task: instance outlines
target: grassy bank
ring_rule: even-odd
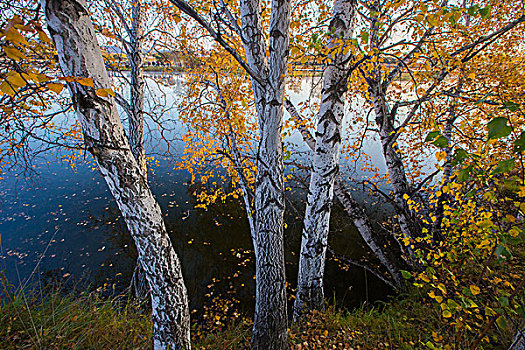
[[[142,306],[134,303],[124,303],[115,299],[103,300],[92,294],[81,294],[73,297],[54,292],[41,299],[36,296],[30,298],[22,296],[3,296],[0,317],[0,349],[151,349],[151,324],[148,310]],[[349,312],[329,307],[325,313],[314,313],[309,315],[303,324],[293,326],[290,331],[290,341],[292,349],[420,349],[433,348],[429,344],[444,344],[436,348],[449,348],[447,338],[457,336],[450,333],[442,319],[440,309],[417,291],[401,296],[386,304],[371,305]],[[228,324],[220,323],[221,315],[209,317],[199,324],[193,324],[193,346],[197,349],[245,349],[249,346],[251,322],[241,316]],[[512,332],[503,332],[496,328],[488,334],[490,340],[481,345],[485,349],[502,349],[511,342]]]

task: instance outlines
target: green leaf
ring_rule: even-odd
[[[511,259],[512,257],[512,255],[508,248],[502,245],[497,245],[495,250],[495,254],[497,257],[498,262],[507,261]]]
[[[409,272],[405,270],[400,270],[401,273],[403,278],[405,279],[409,279],[412,278],[412,274]]]
[[[497,325],[502,329],[504,330],[507,329],[507,325],[506,320],[503,316],[501,316],[496,319],[496,321]]]
[[[477,14],[479,7],[478,5],[473,5],[468,8],[467,12],[469,16],[475,16]]]
[[[452,161],[452,165],[454,166],[461,163],[468,157],[468,153],[463,149],[461,148],[459,148],[455,150],[454,155]]]
[[[440,131],[431,131],[431,133],[430,131],[425,139],[425,142],[429,142],[434,140],[439,134],[440,136]]]
[[[507,160],[501,161],[500,161],[496,167],[496,168],[490,173],[494,175],[497,174],[506,173],[514,169],[515,165],[515,158]]]
[[[428,348],[433,350],[436,349],[437,349],[435,345],[430,341],[427,341],[425,344]]]
[[[525,131],[521,133],[519,137],[515,140],[513,150],[516,153],[525,151]]]
[[[441,135],[440,134],[432,143],[432,144],[440,148],[444,148],[448,146],[449,142],[447,138]]]
[[[496,117],[489,122],[487,126],[488,128],[488,139],[497,139],[508,136],[511,132],[512,131],[511,126],[507,125],[508,119],[503,117]]]
[[[489,18],[491,13],[491,6],[489,5],[479,10],[479,12],[482,18],[485,19]]]
[[[509,101],[505,101],[504,104],[503,109],[507,109],[512,112],[514,112],[518,110],[520,105],[521,104],[519,104],[515,102]]]
[[[368,44],[369,38],[369,33],[365,31],[362,31],[360,36],[361,36],[362,41],[364,44]]]
[[[457,302],[452,299],[448,299],[447,301],[448,307],[452,309],[456,309],[457,307],[461,307],[460,306]]]
[[[501,306],[505,307],[510,305],[509,300],[507,297],[503,296],[501,296],[500,298],[499,296],[499,301],[501,305]]]
[[[471,175],[473,171],[473,167],[469,165],[469,166],[466,167],[459,171],[458,176],[458,181],[462,182],[470,179],[470,175]]]

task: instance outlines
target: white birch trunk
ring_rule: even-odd
[[[288,348],[287,339],[287,314],[284,251],[284,171],[281,133],[283,116],[284,83],[289,47],[288,35],[290,19],[290,4],[288,0],[280,1],[272,0],[270,25],[269,62],[267,60],[260,12],[261,8],[259,0],[241,0],[241,21],[246,60],[251,69],[265,80],[264,87],[252,78],[252,83],[259,120],[260,137],[257,158],[257,168],[255,192],[255,225],[256,231],[254,245],[256,253],[256,301],[252,339],[252,349],[267,350]]]
[[[130,84],[130,106],[131,112],[129,116],[129,138],[131,150],[139,165],[142,170],[145,177],[147,177],[147,166],[145,154],[143,127],[144,121],[144,103],[145,83],[143,75],[143,55],[142,51],[144,38],[143,37],[143,8],[141,0],[134,0],[132,8],[132,19],[130,41],[131,45],[130,66],[131,83]]]
[[[320,110],[318,115],[312,174],[311,173],[302,237],[298,279],[298,289],[294,306],[294,319],[297,320],[305,311],[324,308],[324,299],[323,282],[330,216],[334,190],[334,183],[339,170],[339,162],[342,126],[345,105],[344,95],[347,90],[348,78],[348,70],[351,53],[349,48],[355,14],[356,1],[351,0],[334,0],[332,19],[329,27],[333,33],[328,48],[333,49],[338,47],[342,50],[329,53],[328,57],[331,61],[326,68],[324,74]]]
[[[151,290],[154,349],[186,349],[190,347],[190,336],[188,300],[183,280],[180,263],[167,234],[160,209],[147,184],[140,168],[131,151],[112,97],[103,98],[96,95],[95,89],[104,88],[110,88],[110,83],[96,38],[88,9],[84,0],[63,1],[59,0],[43,0],[42,4],[45,12],[49,30],[58,53],[60,67],[65,76],[92,78],[94,83],[94,89],[77,83],[68,84],[77,115],[83,131],[85,144],[96,160],[100,170],[121,211],[122,215],[133,238]]]
[[[129,53],[130,75],[130,94],[128,119],[128,138],[130,145],[131,151],[137,161],[145,179],[147,179],[147,165],[145,153],[144,136],[144,105],[145,83],[143,73],[143,42],[144,24],[143,22],[144,12],[142,0],[134,0],[132,4],[132,22],[129,32],[130,38]],[[137,262],[132,276],[134,294],[139,300],[143,300],[148,297],[149,289],[144,283],[145,279],[144,272],[139,259]]]
[[[403,281],[398,266],[403,262],[400,256],[396,261],[396,257],[383,247],[381,240],[374,231],[371,223],[363,208],[355,201],[352,195],[345,187],[344,183],[339,174],[335,177],[334,190],[334,194],[341,203],[356,227],[362,238],[372,251],[386,268],[394,280],[394,284],[397,288],[401,289],[403,285]],[[315,140],[308,130],[300,123],[299,128],[302,135],[303,139],[313,152],[315,148]],[[286,100],[285,105],[292,117],[300,121],[302,118],[290,101]]]

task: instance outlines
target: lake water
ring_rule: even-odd
[[[106,294],[122,292],[129,284],[136,257],[135,249],[113,199],[89,155],[76,161],[74,167],[62,158],[68,152],[44,153],[34,160],[32,169],[36,173],[23,176],[20,168],[10,169],[0,183],[0,266],[10,283],[17,287],[41,288],[46,285],[58,283],[68,288],[104,290]],[[240,309],[248,312],[253,308],[254,284],[254,269],[253,252],[246,215],[240,202],[232,201],[212,205],[207,210],[195,209],[194,188],[189,184],[190,176],[186,171],[174,169],[174,163],[182,153],[183,145],[182,141],[173,142],[170,157],[161,156],[166,147],[154,132],[148,134],[148,150],[157,155],[148,178],[151,187],[162,209],[172,241],[181,260],[192,309],[198,312],[216,296],[238,300]],[[341,305],[351,307],[387,297],[391,290],[376,278],[355,266],[344,271],[336,262],[328,260],[326,270],[326,296]],[[286,228],[285,232],[287,277],[291,288],[295,288],[305,194],[298,181],[294,190],[287,193]],[[377,263],[340,207],[335,205],[331,224],[330,245],[341,255]],[[171,97],[167,103],[174,104],[173,110],[164,116],[174,123],[170,135],[172,139],[180,139],[184,127],[177,122],[176,103],[183,85],[182,77],[173,76],[175,86],[164,91]],[[290,98],[296,103],[309,97],[312,90],[311,79],[304,79],[289,87]],[[386,214],[383,206],[370,204],[376,200],[356,191],[356,196],[379,221]],[[385,171],[377,142],[368,139],[364,144],[380,171]],[[297,132],[285,140],[300,149],[305,149]],[[153,105],[166,102],[157,101],[151,95],[148,99]],[[155,125],[151,121],[146,129],[155,130]],[[346,164],[347,169],[360,169],[352,164]],[[356,170],[353,177],[365,175]],[[303,162],[308,162],[306,155],[301,155]]]

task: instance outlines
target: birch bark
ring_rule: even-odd
[[[133,238],[151,290],[154,349],[186,349],[190,347],[190,338],[188,300],[179,260],[170,242],[162,217],[161,211],[148,186],[140,168],[131,151],[117,112],[113,98],[109,96],[104,98],[96,95],[96,89],[110,88],[110,84],[85,0],[42,0],[49,31],[58,53],[60,67],[65,76],[91,78],[94,84],[94,88],[73,82],[68,85],[78,119],[82,127],[85,144],[94,157],[105,180],[121,211],[122,215]]]
[[[132,7],[132,22],[130,34],[130,73],[131,77],[130,92],[130,107],[131,112],[129,116],[129,138],[131,150],[139,165],[145,177],[147,177],[147,167],[145,153],[143,128],[144,120],[144,103],[145,83],[143,73],[143,44],[144,40],[143,33],[143,11],[142,0],[134,0]]]
[[[396,213],[401,233],[405,239],[411,242],[412,237],[420,234],[422,229],[420,221],[409,208],[403,196],[411,194],[410,186],[408,182],[400,152],[395,142],[391,142],[396,132],[394,125],[395,113],[391,113],[386,101],[386,91],[389,83],[388,79],[383,81],[381,65],[377,61],[373,63],[374,67],[372,75],[366,78],[369,88],[369,92],[372,104],[375,114],[375,121],[379,131],[379,135],[382,146],[382,151],[393,190]],[[380,2],[374,1],[369,8],[377,14],[370,20],[371,38],[370,40],[372,49],[380,49],[380,44],[381,36],[378,31],[379,27],[378,16],[380,8]],[[410,244],[405,248],[413,263],[415,263],[413,250]]]
[[[284,251],[284,171],[281,133],[283,117],[284,83],[289,47],[290,2],[273,0],[271,6],[269,49],[270,57],[267,61],[266,47],[262,30],[261,9],[260,0],[241,0],[241,21],[243,41],[247,63],[254,72],[265,79],[264,86],[252,78],[252,84],[258,114],[260,135],[259,146],[257,157],[257,169],[255,191],[255,225],[256,231],[254,244],[256,253],[256,301],[252,339],[252,349],[287,349],[287,314]]]
[[[375,232],[369,219],[363,208],[357,203],[350,192],[346,188],[344,182],[341,178],[340,173],[335,177],[334,189],[334,193],[338,200],[339,200],[365,242],[386,268],[394,280],[394,284],[397,288],[401,289],[403,285],[403,281],[400,272],[399,266],[402,261],[400,255],[397,260],[393,253],[383,247],[384,244],[378,234]],[[305,127],[302,123],[298,123],[302,138],[311,150],[315,151],[315,139]],[[289,100],[285,100],[285,105],[291,116],[301,122],[302,118]]]
[[[298,279],[298,289],[294,306],[294,319],[297,320],[305,311],[324,308],[324,300],[323,281],[330,215],[334,191],[334,185],[339,169],[339,162],[342,121],[344,113],[344,95],[347,90],[348,71],[351,54],[349,41],[353,32],[353,23],[355,15],[356,2],[352,0],[335,0],[331,22],[329,26],[333,33],[328,47],[331,52],[328,57],[331,61],[326,68],[324,74],[320,109],[317,122],[312,174],[311,173],[302,237]]]

